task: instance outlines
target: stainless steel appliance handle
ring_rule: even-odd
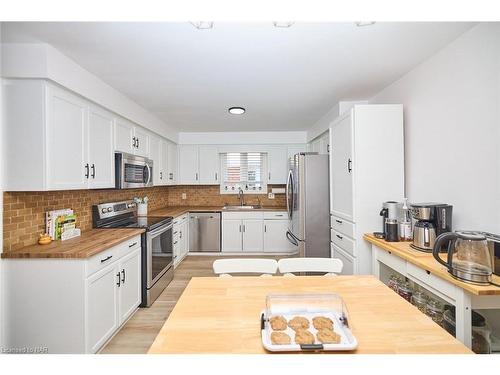
[[[152,175],[151,171],[151,167],[147,164],[145,165],[146,169],[147,167],[148,173],[147,181],[143,182],[147,185],[151,182]]]
[[[287,180],[286,190],[286,194],[287,212],[289,220],[291,220],[292,216],[293,202],[290,205],[290,196],[293,200],[293,171],[289,169],[289,172]]]
[[[165,226],[162,226],[159,228],[153,231],[147,232],[148,237],[155,237],[160,234],[168,230],[173,228],[173,224],[171,223]]]

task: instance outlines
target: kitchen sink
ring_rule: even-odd
[[[230,210],[234,211],[243,210],[250,210],[257,209],[261,208],[261,206],[257,206],[243,205],[245,206],[237,205],[227,205],[222,208],[225,210]]]

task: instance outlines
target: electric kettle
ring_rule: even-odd
[[[482,284],[487,284],[491,283],[492,269],[491,255],[488,245],[487,237],[483,232],[469,231],[446,232],[437,237],[433,249],[433,257],[440,263],[444,265],[453,276],[467,282]],[[447,262],[443,261],[439,256],[441,247],[448,245]]]

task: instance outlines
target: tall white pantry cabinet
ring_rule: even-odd
[[[382,231],[382,218],[379,214],[385,201],[401,201],[404,197],[404,148],[403,105],[356,105],[333,122],[330,127],[330,209],[331,231],[331,257],[341,259],[344,263],[343,274],[371,274],[371,246],[362,238],[366,232]]]

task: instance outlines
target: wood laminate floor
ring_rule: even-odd
[[[174,278],[159,297],[150,308],[140,308],[108,343],[100,352],[104,354],[145,354],[151,345],[192,277],[215,276],[212,270],[212,264],[215,259],[223,259],[223,257],[201,256],[187,256],[175,270]],[[267,257],[274,259],[284,258],[284,255],[279,257]],[[258,258],[265,258],[262,255]]]

